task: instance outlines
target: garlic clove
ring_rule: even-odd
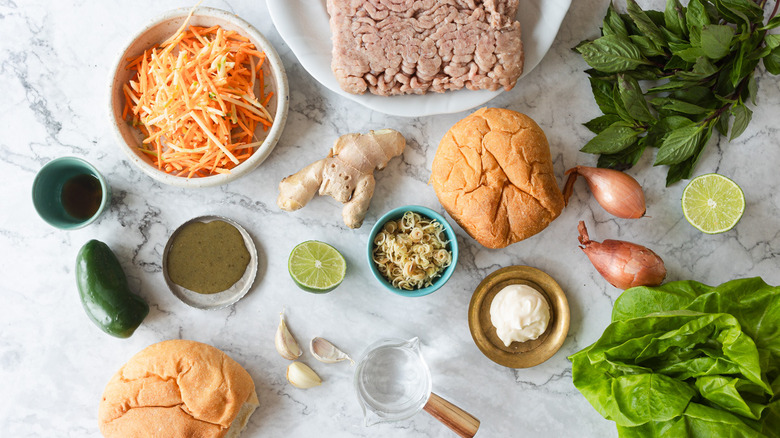
[[[289,330],[284,319],[283,311],[280,315],[280,321],[275,334],[275,346],[278,353],[284,358],[289,360],[293,360],[301,356],[302,351],[299,345]]]
[[[301,389],[305,389],[321,385],[322,379],[308,366],[302,362],[294,361],[288,366],[286,376],[287,380],[294,386]]]
[[[355,361],[329,341],[320,337],[316,337],[311,340],[310,346],[310,350],[313,356],[318,360],[325,363],[335,363],[346,360],[349,360],[353,366]]]

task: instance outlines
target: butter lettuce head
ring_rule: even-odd
[[[738,279],[713,287],[691,281],[672,282],[658,287],[639,287],[626,290],[615,303],[611,323],[594,344],[571,356],[574,384],[602,416],[616,422],[620,437],[780,437],[780,288],[769,286],[759,278]]]

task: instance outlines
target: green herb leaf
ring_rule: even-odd
[[[625,38],[628,38],[628,32],[622,18],[611,3],[610,3],[608,7],[607,13],[603,21],[602,34],[605,35],[614,35]]]
[[[667,44],[665,39],[659,28],[643,10],[638,5],[635,0],[627,0],[627,12],[636,25],[642,35],[648,37],[657,47],[663,47]]]
[[[700,34],[702,28],[706,25],[711,24],[706,10],[700,0],[691,0],[688,4],[685,17],[689,32],[693,32],[695,30]],[[691,35],[692,41],[693,43],[693,35]]]
[[[690,86],[690,83],[686,81],[678,81],[673,79],[668,82],[664,84],[651,88],[647,90],[647,94],[654,94],[662,92],[666,92],[683,88]]]
[[[599,134],[611,125],[622,120],[619,116],[612,114],[605,114],[589,121],[583,124],[588,129],[595,134]]]
[[[664,13],[664,20],[666,28],[681,38],[687,34],[687,28],[685,24],[685,10],[682,6],[679,0],[666,0],[666,7]]]
[[[649,109],[639,84],[633,77],[622,74],[618,75],[618,84],[621,100],[629,116],[634,119],[643,122],[650,122],[655,120]]]
[[[704,114],[710,112],[710,109],[706,108],[677,99],[666,97],[656,98],[651,100],[652,105],[659,111],[670,111],[685,114],[693,115]]]
[[[780,14],[779,14],[771,18],[766,26],[761,27],[760,30],[768,30],[780,27]]]
[[[598,162],[605,167],[621,168],[633,166],[647,147],[658,147],[655,165],[668,165],[667,185],[689,177],[714,130],[734,138],[744,132],[752,117],[746,102],[755,103],[757,92],[756,68],[761,60],[769,74],[780,74],[780,35],[766,33],[768,29],[780,27],[780,14],[763,25],[766,0],[666,0],[664,11],[642,10],[638,0],[626,0],[626,13],[622,14],[609,2],[600,38],[582,43],[575,48],[592,68],[587,70],[596,102],[604,115],[585,123],[586,127],[598,135],[581,150],[602,155]],[[780,424],[780,400],[778,406],[778,424]]]
[[[590,43],[577,48],[586,62],[593,68],[609,73],[615,73],[634,69],[641,65],[650,64],[642,55],[639,49],[628,40],[615,35],[608,35],[597,39]]]
[[[722,115],[718,117],[716,123],[715,121],[715,126],[720,135],[724,136],[728,135],[729,125],[729,118],[727,113],[725,116]]]
[[[677,115],[673,115],[661,119],[648,130],[647,135],[643,138],[648,146],[660,148],[664,137],[671,131],[681,128],[690,124],[691,120],[686,117]]]
[[[596,102],[599,107],[604,114],[617,114],[617,111],[615,107],[615,103],[613,96],[614,85],[608,81],[592,77],[589,78],[593,95]]]
[[[780,74],[780,47],[779,47],[772,50],[769,55],[763,58],[763,62],[764,66],[768,72],[774,75]]]
[[[752,74],[749,79],[747,86],[748,90],[748,96],[750,100],[753,105],[756,105],[757,88],[757,84],[754,73]]]
[[[780,46],[780,34],[770,34],[765,36],[765,44],[767,48],[772,49],[776,48]]]
[[[693,122],[689,121],[687,125],[672,131],[664,138],[655,160],[655,165],[670,165],[680,163],[693,155],[696,150],[703,135],[704,127]]]
[[[757,24],[761,24],[763,17],[763,10],[755,2],[748,0],[717,0],[715,3],[717,9],[720,14],[730,22],[735,23],[740,19],[744,21],[746,25]]]
[[[622,171],[633,167],[641,157],[646,147],[645,137],[644,137],[622,151],[614,154],[601,154],[597,162],[597,166],[601,168],[608,168]]]
[[[636,140],[640,132],[626,122],[621,121],[613,124],[601,132],[587,143],[580,151],[582,152],[598,154],[611,154],[616,153],[632,145]]]
[[[629,38],[632,43],[636,45],[644,56],[649,57],[661,56],[666,53],[661,49],[648,37],[640,35],[630,35]]]
[[[701,37],[701,42],[704,53],[707,57],[713,60],[718,60],[728,55],[731,42],[734,35],[734,29],[726,25],[707,25],[702,28]]]
[[[620,94],[619,88],[616,83],[613,90],[613,99],[615,103],[615,107],[617,115],[622,119],[628,123],[633,124],[634,120],[627,111],[623,103]]]
[[[752,118],[752,111],[743,104],[733,106],[730,112],[734,117],[734,121],[731,130],[730,141],[740,136],[745,130],[750,122]]]

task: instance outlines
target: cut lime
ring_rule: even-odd
[[[738,223],[745,210],[745,197],[741,189],[735,182],[724,176],[712,173],[699,176],[690,181],[683,191],[682,200],[682,206],[683,214],[690,224],[704,233],[713,234],[721,233],[730,230]]]
[[[288,271],[295,283],[301,288],[309,292],[318,293],[324,293],[333,290],[341,283],[345,276],[346,264],[344,257],[334,247],[322,242],[311,240],[298,244],[292,251],[288,260]]]

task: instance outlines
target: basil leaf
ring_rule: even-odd
[[[613,124],[601,132],[587,143],[580,151],[583,152],[597,154],[605,154],[616,153],[630,146],[635,142],[639,132],[629,124],[621,121]]]
[[[693,155],[693,156],[680,163],[669,166],[669,169],[667,173],[666,184],[667,187],[676,182],[682,179],[688,179],[692,176],[693,170],[701,155],[712,133],[712,129],[708,129],[699,145]]]
[[[597,166],[601,168],[607,168],[624,171],[630,168],[637,164],[643,153],[646,147],[645,137],[644,137],[622,151],[614,154],[604,154],[600,155],[597,162]]]
[[[769,55],[763,58],[763,62],[764,66],[768,72],[774,75],[780,74],[780,47],[779,47],[772,50]]]
[[[686,102],[682,100],[666,97],[661,98],[655,98],[650,101],[654,107],[660,111],[671,111],[679,113],[693,115],[704,114],[710,112],[710,109]]]
[[[595,134],[599,134],[611,125],[622,120],[620,117],[614,114],[605,114],[595,118],[583,124],[588,129]]]
[[[754,73],[752,74],[749,79],[747,86],[748,92],[748,96],[750,100],[753,105],[756,105],[757,88],[757,84]]]
[[[645,36],[639,35],[630,35],[629,37],[632,43],[634,43],[640,50],[643,55],[647,57],[663,56],[666,53],[658,47],[656,45],[650,38]]]
[[[707,87],[701,86],[690,86],[685,89],[674,91],[670,97],[700,106],[714,109],[719,105],[719,101],[715,97],[711,90]]]
[[[688,125],[681,127],[670,132],[664,138],[658,152],[654,165],[670,165],[680,163],[690,157],[695,153],[698,146],[703,135],[704,127],[695,123],[691,120]]]
[[[687,126],[691,123],[691,120],[686,117],[675,115],[662,118],[648,130],[648,134],[644,138],[648,146],[659,148],[661,145],[664,137],[671,131]]]
[[[611,2],[608,7],[607,13],[603,21],[602,33],[604,36],[609,35],[615,35],[626,38],[628,37],[628,32],[624,23],[618,12],[614,8]]]
[[[718,117],[715,126],[719,133],[719,134],[724,136],[728,135],[729,125],[729,120],[730,118],[728,112]]]
[[[577,48],[587,63],[592,67],[603,72],[612,73],[620,72],[634,69],[641,65],[650,64],[642,55],[638,48],[628,40],[614,35],[608,35],[599,38],[590,43]]]
[[[664,69],[669,70],[676,70],[683,71],[689,69],[693,62],[688,62],[684,60],[678,56],[673,56],[667,63],[664,67]]]
[[[738,19],[744,20],[746,25],[757,24],[761,24],[763,17],[763,10],[755,2],[748,0],[717,0],[715,3],[717,9],[724,18],[733,23],[737,23]]]
[[[665,84],[654,87],[647,90],[647,94],[655,94],[661,92],[665,92],[678,89],[683,88],[690,86],[690,83],[686,81],[680,81],[672,79]]]
[[[599,107],[604,114],[617,114],[613,97],[613,91],[614,87],[612,83],[601,79],[591,77],[589,79],[593,95],[596,102]]]
[[[743,104],[739,104],[731,108],[730,112],[734,117],[734,121],[731,130],[731,134],[729,140],[733,140],[741,135],[746,129],[752,118],[752,111]]]
[[[700,0],[691,0],[688,4],[685,17],[689,32],[691,33],[691,42],[695,44],[694,37],[692,33],[696,31],[700,36],[700,32],[703,26],[710,24],[710,20],[706,10]]]
[[[635,79],[629,76],[622,74],[618,76],[618,87],[621,100],[629,116],[634,119],[643,122],[650,122],[655,120],[649,109],[639,84]]]
[[[691,48],[681,51],[675,54],[685,61],[691,63],[695,63],[700,57],[705,56],[704,50],[699,47],[691,47]]]
[[[735,33],[734,29],[726,25],[707,25],[702,28],[701,37],[701,43],[705,56],[713,60],[718,60],[729,54],[730,45]]]
[[[715,74],[718,70],[713,63],[704,57],[700,57],[695,63],[693,69],[694,72],[706,77]]]
[[[760,30],[768,30],[780,27],[780,15],[776,15],[770,19],[766,26],[761,27]]]
[[[666,0],[666,7],[664,13],[664,22],[667,29],[678,36],[682,37],[687,34],[687,29],[685,23],[684,9],[678,0]]]
[[[613,99],[615,103],[615,107],[617,115],[621,117],[620,118],[629,123],[633,123],[634,121],[632,117],[628,113],[623,103],[620,94],[619,88],[616,83],[613,90]]]
[[[776,48],[780,46],[780,34],[769,34],[771,35],[766,35],[764,40],[767,48],[772,49]]]
[[[627,0],[627,12],[636,25],[642,35],[646,36],[655,44],[659,47],[663,47],[666,46],[666,41],[657,25],[652,21],[648,14],[639,7],[635,0]]]

